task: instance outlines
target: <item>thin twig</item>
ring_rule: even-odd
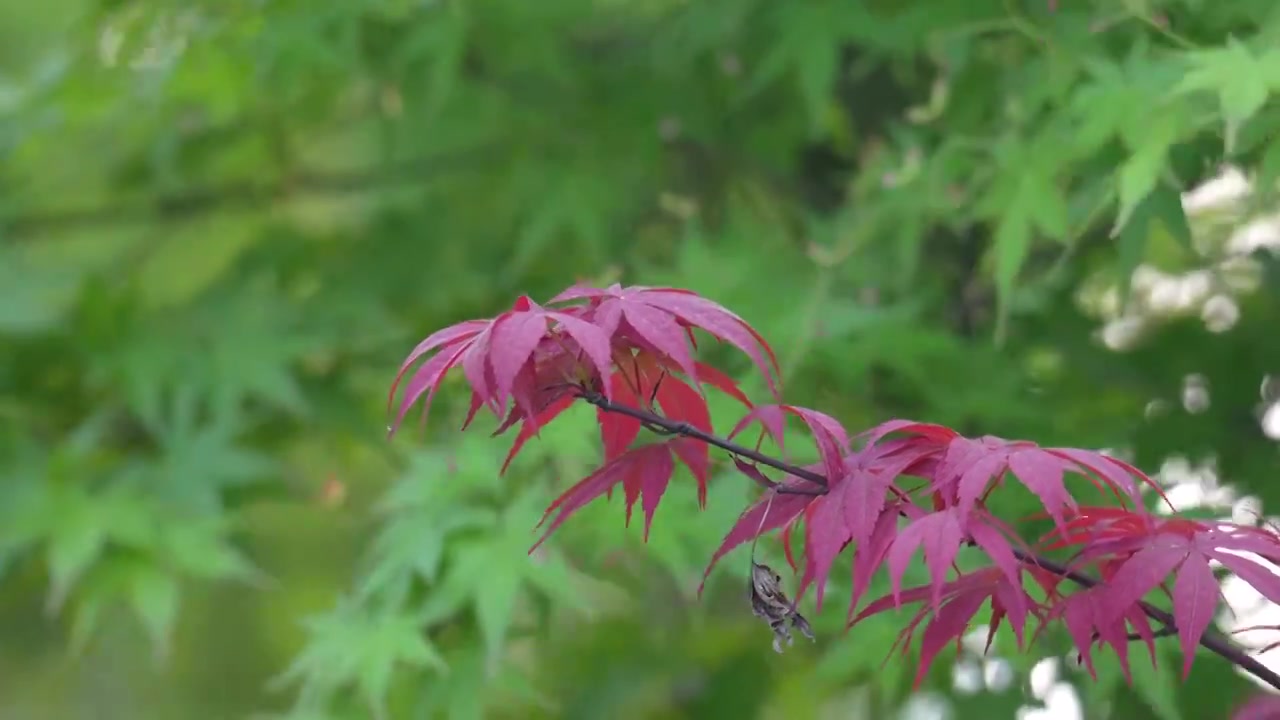
[[[822,495],[828,487],[828,479],[820,474],[780,460],[694,428],[687,423],[672,421],[654,413],[609,401],[600,394],[580,389],[580,397],[604,411],[625,415],[662,429],[666,433],[691,438],[820,486],[824,489],[813,494]],[[1199,640],[1200,645],[1253,675],[1275,689],[1280,690],[1280,674],[1275,673],[1229,640],[1211,630],[1203,633]],[[1014,555],[1025,564],[1034,565],[1083,587],[1092,588],[1102,584],[1097,579],[1035,554],[1013,548]],[[1162,625],[1157,635],[1161,637],[1175,635],[1178,629],[1173,615],[1141,600],[1138,607],[1149,617]]]
[[[612,402],[599,393],[579,388],[579,395],[582,399],[604,411],[627,416],[640,421],[644,425],[658,428],[664,433],[692,438],[741,457],[745,458],[823,487],[827,487],[827,479],[823,475],[785,462],[746,447],[704,432],[684,422],[674,422],[654,413],[637,408]]]

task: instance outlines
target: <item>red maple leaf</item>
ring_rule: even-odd
[[[1054,547],[1078,546],[1074,565],[1096,565],[1105,582],[1087,592],[1092,603],[1087,611],[1077,609],[1076,632],[1077,645],[1087,631],[1105,635],[1122,618],[1134,619],[1138,602],[1157,589],[1171,598],[1173,615],[1184,656],[1183,677],[1189,673],[1199,639],[1211,623],[1220,599],[1220,587],[1209,562],[1216,561],[1256,588],[1272,602],[1280,602],[1280,578],[1261,560],[1280,557],[1280,538],[1267,529],[1224,523],[1211,523],[1174,517],[1162,518],[1145,511],[1116,508],[1085,507],[1063,529],[1052,534],[1061,537]],[[1067,617],[1068,628],[1072,628],[1072,617]],[[1172,575],[1172,587],[1165,581]]]
[[[521,426],[502,468],[503,473],[526,442],[537,434],[538,429],[569,408],[578,397],[577,387],[564,381],[580,365],[575,358],[547,349],[545,357],[535,354],[517,376],[513,396],[521,399],[494,433],[498,436],[517,423]],[[616,364],[616,370],[610,377],[607,396],[619,403],[633,407],[647,407],[653,399],[669,419],[687,423],[708,433],[712,431],[709,409],[704,397],[664,367],[664,360],[648,355],[637,355]],[[598,409],[596,413],[606,461],[615,458],[632,445],[642,429],[642,423],[633,417]],[[704,380],[750,407],[750,402],[731,379],[711,367],[696,362]],[[705,446],[685,449],[696,477],[705,485],[710,450]],[[478,404],[473,400],[473,413]]]
[[[845,432],[836,421],[816,411],[784,405],[755,407],[731,432],[732,437],[757,420],[774,439],[781,439],[785,415],[796,415],[806,422],[815,440],[828,486],[825,495],[788,502],[785,516],[769,517],[771,527],[792,527],[798,517],[804,517],[804,567],[798,597],[812,584],[817,583],[817,605],[820,611],[826,579],[837,556],[847,547],[854,547],[852,613],[874,574],[882,565],[887,568],[895,599],[901,595],[901,581],[917,550],[922,550],[931,577],[926,590],[936,606],[947,592],[960,546],[969,543],[985,552],[1008,583],[1015,584],[1023,569],[1014,547],[1023,552],[1031,550],[1012,529],[985,509],[985,499],[1011,473],[1039,498],[1062,531],[1077,530],[1080,510],[1064,483],[1067,474],[1076,474],[1126,500],[1140,500],[1139,485],[1154,483],[1134,467],[1103,454],[1070,449],[1046,449],[1029,442],[1013,442],[989,436],[974,441],[941,426],[902,420],[890,421],[855,438],[865,441],[860,451],[848,452]],[[1096,632],[1103,641],[1117,640],[1116,628],[1145,616],[1122,586],[1115,602],[1120,615],[1086,615],[1077,609],[1084,599],[1071,606],[1071,624],[1081,625],[1082,618],[1093,620],[1084,650]],[[1203,574],[1187,564],[1180,597],[1189,621],[1182,633],[1185,642],[1196,643],[1205,626]],[[750,536],[740,520],[722,551]],[[913,491],[904,490],[900,480],[907,476],[919,476],[925,482]],[[1152,574],[1162,577],[1174,567],[1155,565]],[[917,503],[917,492],[930,501],[931,513]],[[1106,585],[1096,596],[1108,599]],[[900,527],[899,516],[908,520]]]
[[[813,488],[807,481],[791,479],[777,484],[743,512],[724,538],[710,560],[704,572],[703,583],[699,590],[699,594],[715,565],[730,551],[763,535],[789,525],[801,515],[814,496],[802,493]],[[808,466],[812,469],[818,466]]]
[[[662,359],[642,352],[619,365],[611,381],[614,401],[631,407],[648,408],[653,400],[666,419],[709,433],[713,431],[709,409],[705,397],[683,380],[673,375]],[[606,461],[614,459],[627,450],[639,435],[643,424],[636,418],[598,408],[597,415]],[[709,468],[709,446],[701,443],[677,445],[677,453],[698,480],[700,505],[705,505],[707,475]],[[703,376],[713,386],[742,401],[750,408],[750,403],[730,378],[698,362],[697,367],[706,371]]]
[[[672,288],[637,286],[622,287],[616,284],[604,289],[576,286],[553,298],[551,304],[587,299],[591,321],[612,339],[624,338],[657,356],[670,358],[696,386],[699,382],[699,369],[695,364],[686,342],[692,340],[691,329],[698,328],[721,340],[731,344],[750,357],[764,376],[771,391],[777,396],[779,392],[778,380],[780,373],[774,352],[762,336],[740,317],[717,303],[687,290]]]
[[[572,404],[579,388],[600,389],[608,400],[621,393],[623,403],[641,408],[653,400],[672,418],[710,433],[709,411],[702,395],[671,374],[677,370],[696,383],[704,381],[750,407],[750,402],[731,378],[714,368],[691,358],[685,334],[697,326],[742,348],[760,364],[767,355],[776,372],[776,360],[771,349],[750,326],[728,310],[685,290],[614,287],[608,290],[577,288],[556,298],[557,302],[590,297],[591,303],[550,310],[522,296],[509,311],[489,320],[469,320],[434,333],[417,346],[405,361],[389,392],[388,411],[408,370],[434,352],[409,379],[391,431],[400,426],[409,407],[422,400],[424,418],[445,374],[460,364],[472,390],[472,403],[463,428],[469,425],[480,407],[488,406],[499,416],[508,404],[512,405],[494,435],[520,423],[521,427],[505,461],[504,471],[525,443]],[[641,425],[635,418],[600,411],[597,416],[608,460],[616,457],[634,442]],[[708,448],[681,447],[682,457],[699,479],[704,497]]]
[[[1006,440],[992,436],[970,439],[941,426],[904,420],[893,420],[862,434],[869,444],[878,443],[890,435],[903,435],[916,440],[918,451],[934,448],[934,465],[925,473],[917,471],[911,474],[928,474],[936,506],[958,505],[965,514],[1005,481],[1005,476],[1010,473],[1040,499],[1047,513],[1060,525],[1065,515],[1073,510],[1076,504],[1064,481],[1066,473],[1079,474],[1096,486],[1137,504],[1142,502],[1139,485],[1150,487],[1163,497],[1158,484],[1132,465],[1105,454],[1069,448],[1043,448],[1031,442]]]
[[[566,310],[547,310],[523,295],[510,310],[490,320],[468,320],[434,333],[419,344],[404,362],[391,387],[388,398],[388,411],[393,403],[401,380],[413,365],[433,351],[440,351],[423,363],[409,380],[391,431],[399,426],[408,410],[426,395],[423,410],[424,416],[446,373],[460,364],[473,392],[471,417],[481,405],[488,405],[499,417],[514,391],[521,390],[514,399],[528,418],[538,413],[534,395],[543,385],[539,381],[539,368],[556,368],[567,372],[571,367],[556,360],[571,360],[571,365],[587,360],[607,391],[612,359],[609,337],[597,327]],[[540,349],[539,362],[530,363]]]
[[[849,450],[849,440],[847,432],[837,420],[821,412],[793,405],[761,405],[753,408],[731,430],[728,437],[732,439],[755,422],[761,422],[765,432],[772,437],[785,456],[784,435],[786,415],[793,415],[804,421],[811,433],[820,455],[822,472],[829,478],[838,477],[842,473],[843,457]]]
[[[1026,624],[1029,618],[1036,618],[1042,625],[1046,616],[1046,607],[1034,599],[1025,589],[1023,575],[1029,576],[1052,598],[1059,578],[1036,566],[1023,566],[1012,575],[1002,568],[991,567],[969,572],[938,587],[926,585],[895,592],[872,601],[849,623],[850,629],[870,616],[892,609],[899,609],[903,603],[925,603],[899,635],[895,648],[900,645],[904,653],[920,625],[928,619],[921,641],[921,658],[914,685],[918,689],[936,657],[947,644],[954,642],[958,645],[969,630],[972,620],[983,605],[989,603],[991,608],[986,647],[989,648],[1000,625],[1007,621],[1015,633],[1019,648],[1023,646]]]
[[[623,484],[626,500],[626,517],[628,526],[635,501],[640,500],[645,517],[644,537],[647,541],[654,513],[675,469],[673,454],[682,455],[681,446],[696,442],[687,438],[676,438],[668,441],[639,447],[623,453],[571,487],[550,504],[539,524],[540,528],[555,511],[559,510],[543,535],[531,549],[531,554],[561,525],[574,513],[593,500],[609,492],[618,484]]]
[[[1124,676],[1131,680],[1129,660],[1129,651],[1132,639],[1129,628],[1134,628],[1137,636],[1146,645],[1153,668],[1156,662],[1154,643],[1155,636],[1148,617],[1139,606],[1132,604],[1121,609],[1119,615],[1111,614],[1106,585],[1100,585],[1093,588],[1073,593],[1052,608],[1050,619],[1062,619],[1086,669],[1096,681],[1097,676],[1092,657],[1092,649],[1095,644],[1110,646],[1116,653]]]

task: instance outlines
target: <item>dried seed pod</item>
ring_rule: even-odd
[[[781,577],[767,565],[753,562],[749,586],[749,595],[753,614],[767,621],[774,634],[773,649],[779,653],[783,652],[782,642],[790,646],[793,641],[791,632],[793,628],[809,639],[814,640],[813,630],[807,621],[788,600],[781,586]]]

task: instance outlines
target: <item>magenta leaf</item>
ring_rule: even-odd
[[[505,314],[495,319],[493,323],[472,340],[462,358],[462,369],[468,383],[482,404],[489,407],[496,415],[500,413],[494,386],[496,381],[490,356],[492,335],[495,327],[507,319]]]
[[[434,350],[440,349],[469,340],[487,328],[491,321],[487,320],[468,320],[440,330],[430,335],[416,346],[403,363],[395,381],[392,386],[388,401],[389,406],[394,397],[396,387],[406,371],[421,358]]]
[[[1038,497],[1049,515],[1060,528],[1064,523],[1064,511],[1071,511],[1077,507],[1077,503],[1067,490],[1064,483],[1064,475],[1066,471],[1076,469],[1060,457],[1039,448],[1029,448],[1014,451],[1008,457],[1008,467],[1020,482]]]
[[[814,500],[813,496],[798,494],[779,494],[776,489],[767,492],[743,513],[726,535],[712,557],[704,572],[703,585],[717,562],[733,549],[762,535],[787,525],[803,513],[808,504]],[[809,488],[812,484],[792,480],[779,484],[778,488],[793,489]],[[699,594],[703,590],[700,585]]]
[[[469,425],[479,407],[486,406],[501,418],[505,406],[513,396],[527,419],[539,412],[532,398],[543,391],[547,381],[565,382],[563,375],[572,373],[582,353],[594,366],[607,396],[611,393],[609,382],[612,353],[609,338],[598,328],[568,312],[546,310],[526,297],[520,297],[510,310],[491,320],[470,320],[434,333],[416,347],[403,364],[389,392],[388,407],[393,403],[399,384],[410,367],[433,350],[441,351],[425,362],[411,378],[392,429],[398,427],[410,407],[427,393],[424,411],[449,370],[459,363],[473,392],[472,405],[464,426]]]
[[[901,419],[887,421],[856,436],[868,445],[875,444],[888,435],[896,433],[906,433],[920,437],[938,445],[944,446],[960,435],[946,426]]]
[[[730,430],[728,437],[731,441],[754,422],[760,422],[764,430],[776,443],[781,453],[785,455],[785,427],[786,411],[784,406],[771,404],[755,406]]]
[[[622,287],[616,284],[604,289],[577,286],[565,291],[549,302],[556,303],[587,300],[595,310],[594,324],[612,337],[621,330],[621,322],[624,318],[634,331],[656,349],[666,353],[684,369],[690,379],[696,382],[696,368],[683,362],[688,352],[683,331],[678,346],[671,329],[673,321],[681,327],[698,328],[732,345],[750,357],[765,378],[772,393],[777,397],[780,373],[775,355],[765,339],[740,317],[715,302],[684,289],[637,286]]]
[[[1051,448],[1046,451],[1071,461],[1095,474],[1114,490],[1123,491],[1136,506],[1141,507],[1143,502],[1134,478],[1136,473],[1159,490],[1158,486],[1130,466],[1116,459],[1101,453],[1069,448]]]
[[[629,416],[597,409],[596,413],[606,460],[612,460],[626,451],[639,435],[642,425],[639,420]],[[640,405],[637,397],[622,373],[613,374],[610,382],[615,401],[634,406]]]
[[[789,414],[798,417],[806,423],[813,437],[821,458],[823,472],[830,486],[839,481],[844,469],[844,456],[848,451],[849,440],[846,432],[839,422],[824,413],[793,405],[760,405],[751,409],[731,430],[728,437],[734,438],[754,422],[759,421],[781,450],[784,450],[785,416]]]
[[[494,325],[491,343],[499,350],[494,352],[491,360],[497,388],[495,401],[504,405],[511,392],[517,376],[547,333],[548,320],[544,312],[534,311],[510,314]]]
[[[453,367],[468,348],[468,344],[462,343],[458,347],[449,349],[433,356],[420,366],[410,379],[395,419],[388,432],[392,435],[402,422],[409,409],[421,399],[425,392],[427,397],[423,403],[423,421],[425,422],[431,404],[445,374]],[[389,401],[393,400],[399,377],[393,385]]]
[[[1093,679],[1098,679],[1092,657],[1096,621],[1095,600],[1096,594],[1093,590],[1085,590],[1071,595],[1053,609],[1053,614],[1061,617],[1083,663]]]
[[[988,523],[980,521],[968,523],[968,531],[975,543],[991,558],[995,565],[1006,577],[1013,584],[1020,584],[1021,564],[1014,554],[1010,543],[1000,531]]]
[[[559,511],[543,535],[531,549],[531,554],[562,524],[574,513],[593,500],[609,492],[619,483],[625,483],[628,518],[632,504],[639,495],[645,494],[646,536],[649,522],[674,468],[668,444],[661,443],[633,449],[612,460],[567,490],[548,507],[539,526],[543,525],[554,511]]]
[[[643,511],[645,516],[644,539],[647,541],[655,511],[674,471],[674,464],[668,443],[664,443],[637,449],[640,459],[631,466],[624,478],[624,488],[626,496],[626,514],[628,527],[630,521],[631,509],[637,497],[641,498]]]
[[[1220,596],[1220,587],[1211,569],[1207,559],[1198,553],[1191,553],[1181,565],[1175,581],[1172,593],[1173,611],[1184,656],[1183,679],[1188,677],[1199,641],[1213,619]]]
[[[831,496],[839,498],[843,512],[843,521],[851,540],[860,543],[871,535],[888,502],[888,491],[904,466],[910,462],[910,458],[895,465],[878,466],[872,463],[865,463],[871,467],[853,466]]]
[[[935,487],[946,496],[954,495],[962,514],[967,515],[992,486],[1011,470],[1020,482],[1038,497],[1051,518],[1060,526],[1064,523],[1064,512],[1076,508],[1076,503],[1066,489],[1063,479],[1067,470],[1082,471],[1076,464],[1028,442],[1012,442],[990,436],[976,440],[958,437],[952,441],[933,475]]]
[[[1021,630],[1030,616],[1043,621],[1045,614],[1042,607],[1025,591],[1020,574],[1011,580],[1000,568],[990,567],[967,573],[938,587],[931,584],[907,589],[886,595],[871,602],[850,622],[850,627],[873,615],[911,603],[924,604],[900,635],[899,642],[906,645],[914,631],[926,618],[930,618],[921,641],[921,659],[915,682],[917,689],[939,652],[951,641],[959,642],[968,632],[974,617],[985,603],[990,602],[992,613],[988,626],[988,638],[992,637],[1005,618],[1016,628],[1021,642]]]
[[[948,443],[932,476],[934,488],[945,495],[953,498],[957,495],[956,486],[962,475],[985,457],[992,448],[988,448],[982,441],[963,437],[957,437]],[[994,450],[999,450],[998,445]]]
[[[650,345],[660,354],[672,359],[686,376],[697,385],[697,374],[687,337],[677,322],[669,315],[647,305],[630,303],[622,305],[622,319],[635,333],[638,339]]]
[[[741,390],[732,378],[712,366],[697,361],[695,365],[699,380],[707,383],[729,396],[740,402],[749,409],[754,405]]]
[[[970,465],[959,473],[955,488],[958,509],[962,517],[967,517],[979,499],[985,495],[993,480],[998,478],[1007,470],[1008,452],[1005,448],[982,448],[991,454],[978,454]]]
[[[729,343],[750,357],[764,376],[775,397],[779,391],[776,382],[780,374],[776,358],[764,339],[741,318],[716,303],[697,295],[659,290],[654,290],[648,294],[646,301],[671,313],[691,326],[700,328],[712,335]]]
[[[1093,679],[1098,679],[1092,655],[1095,633],[1099,644],[1109,646],[1115,652],[1125,679],[1132,682],[1129,660],[1129,649],[1131,644],[1128,626],[1132,625],[1147,647],[1150,663],[1155,664],[1154,636],[1147,617],[1138,605],[1129,605],[1119,617],[1107,617],[1106,586],[1098,586],[1091,589],[1077,592],[1067,597],[1053,608],[1051,615],[1062,618],[1087,670]]]
[[[1204,554],[1220,563],[1229,570],[1250,585],[1271,602],[1280,603],[1280,577],[1270,568],[1253,559],[1226,552],[1214,548],[1203,550]]]
[[[536,416],[535,422],[524,422],[501,468],[500,473],[504,474],[519,451],[527,441],[536,435],[539,428],[550,422],[572,405],[575,400],[571,395],[558,399]]]
[[[939,600],[946,578],[957,555],[963,538],[962,527],[954,509],[949,508],[925,515],[911,523],[901,531],[889,550],[886,561],[895,599],[901,591],[901,581],[908,565],[917,548],[923,547],[926,564],[930,572],[935,605]]]
[[[877,569],[882,565],[897,533],[897,511],[895,506],[883,511],[866,540],[860,541],[853,554],[851,571],[852,575],[852,591],[848,615],[851,620],[859,602],[870,586],[872,577]]]
[[[937,610],[927,626],[921,640],[920,648],[921,656],[913,687],[918,689],[936,657],[951,642],[959,643],[977,612],[988,599],[987,593],[963,593],[956,596]],[[939,600],[935,596],[934,605],[938,604]]]
[[[762,473],[762,471],[755,465],[734,457],[733,462],[738,471],[755,482],[763,488],[770,489],[778,485]]]
[[[549,312],[548,316],[560,325],[593,364],[600,377],[602,386],[607,397],[610,386],[609,380],[612,363],[612,351],[609,336],[599,328],[592,324],[565,312]]]
[[[675,377],[667,377],[658,385],[657,402],[670,420],[687,423],[691,426],[708,434],[713,432],[709,408],[704,398],[685,382]],[[697,481],[700,507],[705,507],[708,475],[710,463],[709,454],[710,448],[707,444],[689,439],[685,442],[677,442],[672,446],[676,454],[689,469]]]
[[[1145,547],[1126,560],[1115,573],[1102,587],[1106,590],[1100,599],[1097,616],[1099,624],[1109,623],[1120,617],[1152,590],[1160,586],[1169,575],[1188,556],[1189,546],[1185,540],[1168,535],[1158,536],[1159,541]]]
[[[805,546],[806,565],[797,596],[801,596],[810,583],[816,581],[816,607],[820,612],[827,578],[836,557],[850,543],[850,534],[844,522],[843,508],[839,497],[828,494],[818,498],[807,507],[805,518],[806,539]]]

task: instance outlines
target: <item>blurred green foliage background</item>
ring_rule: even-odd
[[[456,432],[467,398],[452,386],[426,428],[386,441],[385,393],[403,357],[425,333],[462,319],[495,315],[523,292],[543,301],[575,280],[685,286],[726,304],[761,330],[780,352],[790,401],[826,410],[856,430],[897,415],[1050,444],[1119,448],[1153,473],[1171,455],[1214,464],[1223,481],[1275,507],[1277,448],[1258,423],[1280,385],[1264,382],[1280,363],[1280,285],[1262,228],[1239,240],[1272,207],[1280,164],[1280,6],[1269,0],[918,0],[345,0],[51,0],[0,6],[0,718],[44,719],[419,718],[893,718],[910,698],[911,658],[883,662],[904,619],[882,615],[844,636],[839,583],[814,621],[820,637],[778,656],[743,598],[744,552],[719,565],[702,600],[694,594],[709,555],[753,492],[723,466],[701,514],[690,482],[672,485],[645,545],[616,502],[588,508],[533,557],[526,554],[546,503],[600,458],[588,408],[548,429],[502,479],[497,471],[510,440]],[[1176,662],[1136,667],[1133,691],[1109,665],[1096,683],[1076,673],[1086,718],[1220,718],[1250,687],[1210,657],[1180,684]],[[1003,717],[1038,703],[1027,682],[1034,661],[1066,651],[1051,635],[1024,654],[1000,637],[1013,674],[1008,686],[957,692],[949,655],[925,684],[958,718]],[[1252,191],[1193,206],[1178,199],[1229,163]],[[764,397],[741,357],[712,357]],[[1014,491],[1000,506],[1012,522],[1035,509]],[[1189,375],[1211,402],[1183,403]],[[731,402],[718,404],[721,428],[736,420]]]

